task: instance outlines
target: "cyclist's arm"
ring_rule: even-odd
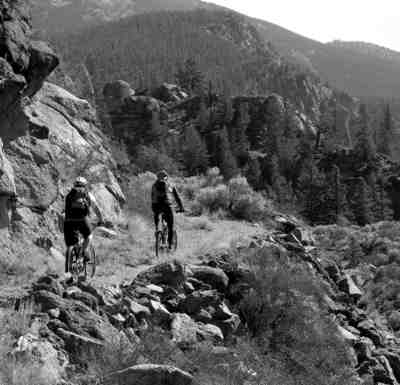
[[[104,219],[102,213],[96,200],[93,194],[89,192],[88,194],[89,196],[90,202],[90,206],[93,210],[95,213],[99,221],[99,222],[103,223],[104,221]]]
[[[184,211],[184,209],[182,201],[176,188],[177,187],[173,187],[173,194],[176,202],[178,206],[180,211]]]

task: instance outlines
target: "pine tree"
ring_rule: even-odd
[[[200,173],[205,172],[208,166],[209,159],[206,147],[200,135],[195,128],[191,124],[185,129],[183,148],[183,160],[186,167],[190,175],[194,175]]]
[[[216,152],[215,156],[217,165],[220,169],[224,177],[228,180],[237,175],[239,172],[236,161],[233,155],[231,150],[227,132],[226,128],[222,129],[217,136],[216,148]]]
[[[385,108],[383,121],[381,125],[379,136],[377,139],[377,143],[378,151],[386,155],[391,156],[391,148],[390,144],[392,139],[393,132],[392,131],[393,124],[391,112],[389,104],[387,104]]]
[[[351,185],[352,183],[351,199],[350,203],[354,218],[358,225],[363,226],[371,222],[372,216],[371,206],[371,202],[370,197],[368,193],[368,188],[364,178],[362,177],[352,178]]]
[[[179,68],[175,76],[178,83],[182,88],[192,93],[201,94],[204,88],[204,77],[203,73],[199,70],[198,66],[194,59],[190,59],[186,60],[183,67]]]
[[[356,138],[355,150],[360,161],[368,163],[372,162],[376,156],[376,149],[372,139],[367,108],[365,104],[360,105],[359,117],[357,122],[358,130]]]
[[[261,172],[261,168],[259,160],[256,158],[250,158],[247,167],[246,174],[246,178],[251,186],[256,189],[258,189],[260,184]]]

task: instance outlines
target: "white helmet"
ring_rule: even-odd
[[[78,177],[77,177],[74,183],[74,186],[77,187],[86,187],[88,183],[87,179],[81,176],[80,176]]]

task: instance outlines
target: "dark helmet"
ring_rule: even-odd
[[[163,179],[168,177],[168,172],[167,174],[166,170],[161,170],[157,173],[157,177],[159,180],[163,180]]]

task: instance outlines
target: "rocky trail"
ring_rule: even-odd
[[[240,302],[251,290],[256,274],[239,256],[261,251],[274,255],[279,259],[298,259],[308,269],[310,276],[322,281],[323,292],[323,307],[337,326],[337,333],[346,343],[349,355],[358,377],[351,383],[366,384],[398,384],[400,380],[400,340],[387,326],[380,323],[367,312],[361,300],[363,294],[358,276],[328,258],[323,258],[322,248],[310,245],[313,241],[308,230],[297,228],[288,232],[282,225],[280,230],[251,236],[247,241],[227,251],[208,253],[195,263],[191,263],[174,260],[162,262],[142,270],[134,279],[124,281],[120,284],[102,284],[98,281],[69,284],[59,279],[57,275],[46,275],[37,280],[29,290],[29,294],[17,300],[14,306],[21,311],[26,307],[36,309],[30,317],[29,329],[17,340],[12,354],[19,359],[34,355],[42,364],[42,376],[53,379],[50,383],[72,383],[78,374],[87,373],[89,361],[101,356],[111,346],[119,346],[119,366],[104,366],[101,375],[101,383],[112,384],[189,384],[202,383],[202,378],[179,368],[152,362],[143,351],[136,353],[134,362],[125,359],[141,342],[149,331],[159,330],[164,331],[170,344],[181,353],[189,351],[199,344],[206,343],[212,346],[211,359],[222,363],[232,352],[230,345],[236,337],[242,335],[248,326],[240,310]],[[257,373],[244,365],[239,367],[248,384],[258,384]]]

